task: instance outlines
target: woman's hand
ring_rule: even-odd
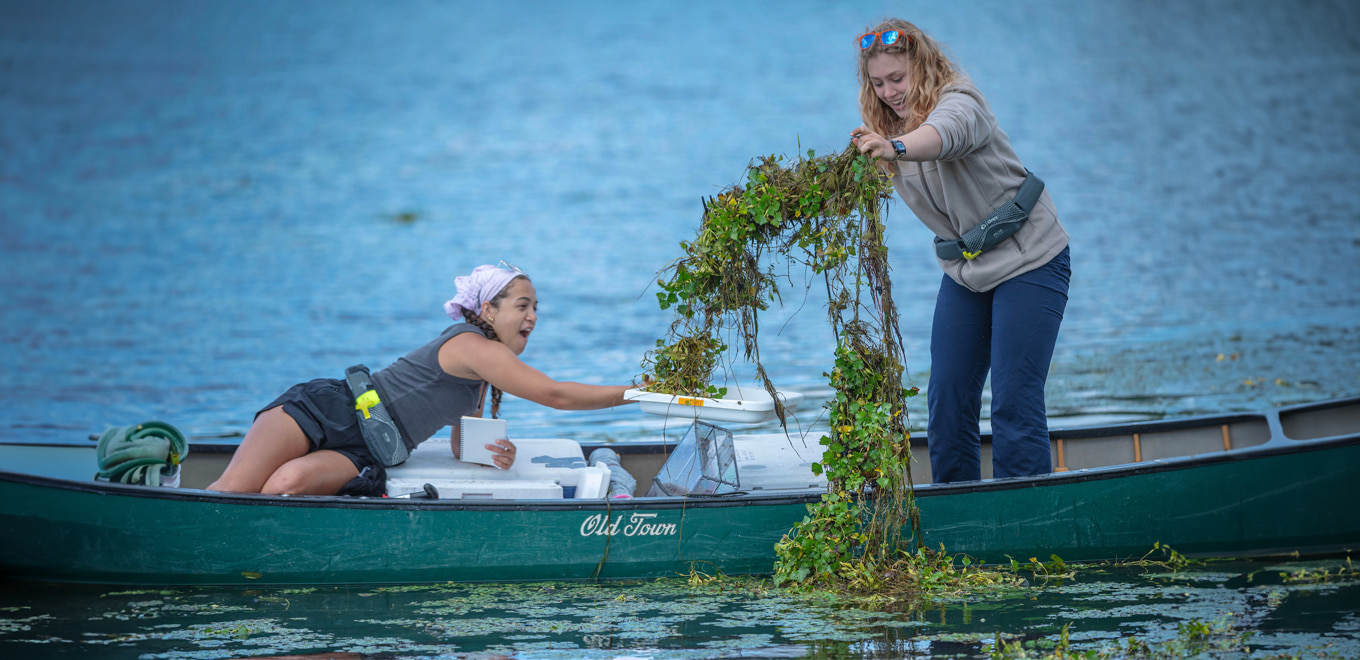
[[[498,439],[495,444],[488,444],[483,446],[494,454],[493,461],[495,466],[503,470],[509,469],[514,463],[517,450],[516,446],[512,442],[507,439]]]
[[[870,130],[866,127],[860,126],[851,132],[852,141],[858,148],[861,153],[883,161],[895,161],[899,157],[889,139]]]
[[[888,168],[898,167],[892,164],[898,161],[919,162],[939,159],[942,153],[943,141],[937,129],[929,124],[924,124],[908,133],[894,138],[886,137],[876,133],[864,126],[860,126],[851,132],[852,141],[858,148],[861,153],[889,163]],[[904,151],[900,155],[890,142],[893,138],[903,143]]]

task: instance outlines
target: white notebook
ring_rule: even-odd
[[[460,446],[459,456],[462,461],[494,466],[494,453],[486,448],[487,444],[496,444],[495,440],[507,438],[507,423],[505,419],[493,419],[463,416],[460,422]]]

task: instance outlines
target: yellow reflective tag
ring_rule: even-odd
[[[979,250],[975,252],[969,252],[965,250],[961,250],[962,255],[965,260],[971,260],[975,258],[981,254],[983,250]]]
[[[370,409],[379,403],[380,400],[376,390],[370,390],[357,397],[355,409],[362,411],[365,419],[371,418]]]

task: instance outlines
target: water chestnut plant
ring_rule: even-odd
[[[884,242],[884,212],[892,187],[877,165],[851,145],[837,155],[818,157],[812,150],[788,165],[780,156],[760,157],[749,166],[744,180],[705,200],[700,229],[693,240],[680,243],[684,254],[658,274],[658,305],[675,313],[669,333],[644,360],[650,391],[686,396],[722,396],[711,380],[727,347],[717,338],[736,335],[743,359],[752,364],[766,391],[774,398],[779,419],[785,420],[782,405],[759,357],[759,313],[781,300],[779,270],[799,265],[824,281],[827,292],[827,319],[836,337],[834,369],[825,375],[836,395],[827,403],[830,432],[821,440],[825,453],[812,469],[828,478],[828,492],[777,547],[776,583],[833,584],[861,571],[854,566],[881,567],[902,559],[910,539],[920,540],[919,520],[911,492],[906,401],[917,389],[903,387],[904,361]]]

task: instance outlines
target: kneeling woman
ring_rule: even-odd
[[[574,410],[598,409],[624,404],[623,394],[630,386],[597,386],[553,380],[519,359],[536,324],[537,296],[531,280],[517,269],[485,265],[456,280],[458,295],[445,304],[445,311],[458,323],[443,331],[439,337],[372,375],[390,413],[406,435],[410,447],[450,424],[456,440],[461,416],[481,416],[487,388],[492,390],[492,417],[497,414],[502,391],[557,409]],[[381,495],[385,482],[385,469],[370,453],[362,437],[355,411],[355,402],[344,380],[320,379],[294,386],[259,413],[222,476],[207,488],[218,491],[332,495],[336,494]],[[515,446],[504,438],[487,447],[493,451],[497,467],[508,469],[515,459]],[[459,443],[451,442],[456,457]]]

